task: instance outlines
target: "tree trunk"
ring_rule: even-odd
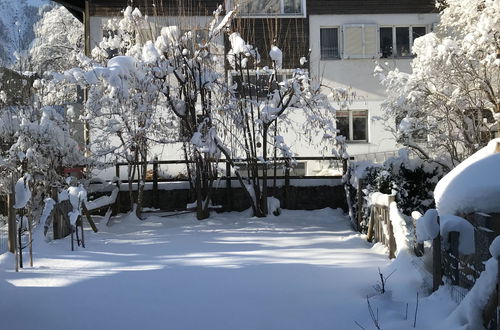
[[[141,163],[141,168],[142,168],[139,182],[138,183],[137,201],[136,214],[137,217],[142,220],[142,208],[145,185],[146,178],[147,174],[147,156],[146,152],[148,152],[144,149],[143,148]],[[145,148],[145,144],[143,147]]]
[[[263,162],[264,160],[263,169],[263,174],[262,191],[260,203],[260,207],[262,211],[262,216],[264,217],[268,215],[267,190],[267,139],[268,127],[265,123],[263,129]]]

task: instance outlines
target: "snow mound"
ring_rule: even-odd
[[[472,224],[466,220],[460,217],[452,215],[445,215],[440,217],[440,232],[442,237],[447,238],[447,235],[452,231],[460,233],[459,240],[459,244],[458,248],[460,253],[467,255],[475,253],[475,241],[474,228]]]
[[[493,258],[498,259],[500,256],[500,236],[497,236],[493,241],[490,246],[489,249],[489,251]]]
[[[434,194],[437,208],[440,215],[448,214],[469,213],[477,211],[486,212],[500,212],[500,153],[497,153],[500,145],[500,138],[491,141],[487,146],[480,150],[460,164],[444,177],[440,180],[435,189]]]
[[[23,177],[18,180],[15,186],[15,199],[16,203],[14,206],[15,209],[21,209],[25,207],[31,198],[31,193],[28,182],[31,179],[28,177]]]
[[[438,216],[438,212],[434,209],[428,209],[422,217],[418,218],[416,226],[417,240],[420,243],[427,241],[432,240],[438,235],[440,231],[440,227],[438,221],[437,222]]]

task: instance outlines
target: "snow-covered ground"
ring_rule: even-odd
[[[416,292],[420,290],[421,297],[425,295],[416,269],[404,258],[395,263],[390,262],[383,247],[367,243],[363,237],[350,229],[348,219],[338,210],[325,209],[316,211],[284,211],[281,216],[263,219],[251,218],[246,212],[215,215],[207,221],[198,222],[192,214],[165,218],[151,217],[142,222],[132,217],[116,218],[110,227],[100,224],[99,234],[86,230],[86,247],[71,252],[69,239],[45,243],[40,229],[36,232],[34,246],[35,268],[27,267],[17,274],[13,270],[13,257],[7,253],[0,257],[0,328],[11,329],[191,329],[301,329],[359,329],[355,321],[367,329],[375,329],[367,310],[367,295],[374,310],[378,312],[381,329],[412,329]],[[420,300],[417,329],[441,329],[439,320],[444,319],[454,307],[445,289],[437,294]],[[387,285],[389,293],[378,295],[374,288],[378,281],[378,266],[386,276],[396,268]],[[405,321],[406,302],[409,312]]]

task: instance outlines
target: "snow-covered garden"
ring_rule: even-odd
[[[430,298],[424,298],[418,269],[410,264],[391,266],[384,247],[378,244],[374,246],[350,228],[348,220],[341,210],[324,209],[316,211],[285,211],[279,217],[271,216],[265,219],[252,217],[250,212],[221,214],[199,223],[193,215],[162,218],[156,215],[141,221],[133,216],[116,217],[110,227],[101,223],[97,235],[89,231],[85,247],[70,253],[68,239],[46,243],[41,229],[35,233],[35,266],[16,273],[12,270],[13,258],[10,254],[3,255],[0,264],[0,289],[4,298],[0,305],[2,322],[9,325],[9,329],[135,329],[139,328],[204,329],[357,329],[355,321],[368,329],[374,328],[367,306],[367,297],[378,316],[382,329],[398,329],[411,328],[414,321],[416,293],[420,291],[421,299],[417,319],[417,329],[443,329],[441,322],[455,306],[448,298],[445,290]],[[378,267],[386,276],[395,271],[387,281],[388,294],[380,295],[376,286],[380,281]]]
[[[354,161],[347,152],[347,137],[341,135],[336,111],[347,111],[357,96],[345,87],[325,86],[307,70],[310,54],[299,54],[299,68],[282,70],[287,55],[270,39],[270,51],[265,54],[242,37],[237,25],[238,5],[227,11],[220,5],[202,28],[160,24],[162,20],[129,6],[103,26],[104,36],[95,48],[91,50],[79,23],[65,8],[44,9],[35,30],[35,41],[24,52],[17,52],[13,76],[23,77],[17,85],[0,79],[0,214],[9,251],[0,255],[0,328],[17,329],[353,329],[498,329],[500,233],[500,175],[500,139],[494,139],[500,125],[500,1],[489,0],[439,0],[440,21],[430,33],[415,39],[410,73],[401,72],[388,62],[373,65],[387,96],[382,119],[401,147],[396,156],[379,163]],[[338,175],[314,181],[340,187],[341,202],[333,208],[294,211],[290,205],[290,172],[299,163],[290,135],[338,162],[319,172]],[[158,195],[158,158],[184,158],[175,162],[184,168],[174,175],[165,174],[163,188],[173,197],[181,179],[188,199],[179,209],[148,202],[150,187]],[[248,209],[238,213],[215,197],[223,188],[229,202],[238,197],[248,202]],[[12,101],[15,94],[29,83],[33,85],[19,104]],[[296,176],[295,187],[311,185]]]

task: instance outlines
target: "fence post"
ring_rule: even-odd
[[[231,177],[231,168],[230,161],[226,159],[226,175],[225,173],[226,179],[226,197],[227,211],[229,211],[233,209],[232,196]]]
[[[441,246],[441,236],[438,232],[438,235],[434,239],[432,244],[433,252],[433,291],[439,290],[438,289],[441,284],[442,280],[442,279]],[[440,222],[439,217],[438,215],[437,219],[438,225]]]
[[[452,272],[453,270],[452,283],[454,285],[459,285],[459,252],[458,250],[460,233],[458,232],[453,231],[449,233],[449,238],[448,236],[449,241],[450,251],[453,257],[452,264]]]
[[[375,222],[374,215],[375,209],[373,205],[370,209],[370,213],[367,231],[367,241],[371,242],[373,240],[374,232],[374,220]]]
[[[114,215],[116,215],[120,213],[121,211],[120,192],[120,181],[121,183],[120,176],[120,166],[121,165],[117,164],[115,166],[115,175],[117,179],[116,183],[118,190],[118,192],[115,203],[113,207],[114,211]]]
[[[57,211],[58,195],[58,188],[55,186],[53,186],[51,191],[52,199],[55,201],[56,205],[54,208],[53,217],[53,239],[56,239],[63,238],[59,236],[61,224],[60,217]]]
[[[284,196],[284,200],[285,208],[290,208],[290,164],[288,159],[286,159],[285,162],[285,177]]]
[[[348,168],[348,160],[344,158],[343,160],[342,158],[343,174],[344,176],[347,172]]]
[[[16,216],[14,207],[15,203],[15,193],[14,180],[12,175],[11,180],[11,192],[7,196],[8,219],[8,245],[10,253],[15,253],[16,249]]]
[[[395,253],[397,249],[392,222],[390,216],[390,208],[392,203],[395,202],[395,196],[393,195],[389,195],[388,200],[388,204],[386,217],[388,226],[389,236],[389,258],[392,259],[396,257]]]
[[[358,180],[357,193],[357,212],[356,216],[357,220],[357,225],[356,223],[357,228],[355,228],[359,231],[361,231],[361,223],[363,219],[363,196],[361,180]]]
[[[159,206],[159,199],[158,180],[158,159],[156,156],[153,161],[153,188],[152,186],[153,192],[153,206],[154,208],[158,208]]]

